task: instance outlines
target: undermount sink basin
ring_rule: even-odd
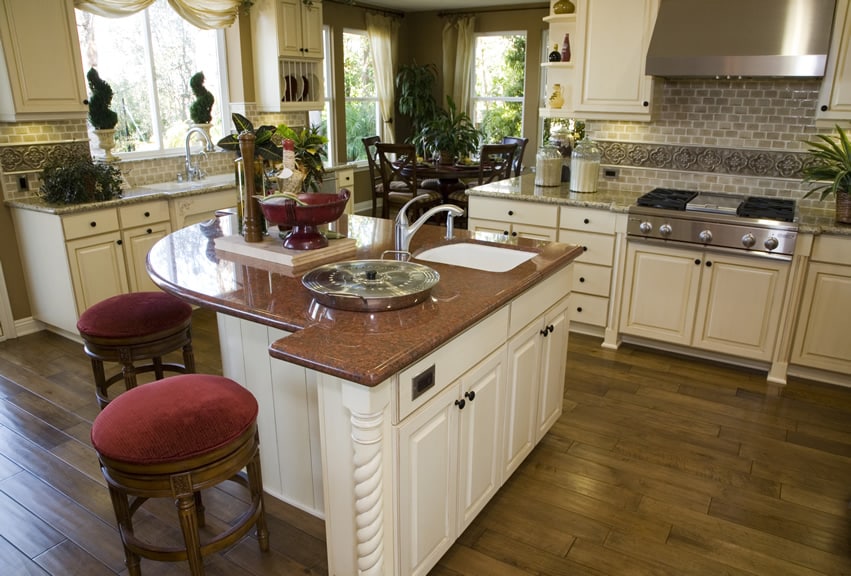
[[[471,268],[491,272],[506,272],[536,256],[537,253],[523,250],[484,244],[462,242],[435,247],[414,255],[414,259]]]
[[[215,187],[230,184],[234,184],[234,178],[233,174],[220,174],[206,177],[200,180],[186,181],[179,182],[175,181],[156,183],[142,185],[139,187],[150,190],[155,190],[159,192],[173,193]]]

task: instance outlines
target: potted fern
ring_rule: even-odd
[[[812,159],[803,167],[804,182],[815,183],[814,187],[804,195],[805,198],[817,192],[821,195],[819,199],[823,201],[831,194],[835,196],[836,210],[836,223],[851,224],[851,159],[851,141],[846,131],[836,125],[837,136],[816,135],[814,140],[805,142],[811,147],[807,150]]]
[[[110,85],[105,80],[101,79],[96,69],[91,67],[87,74],[88,84],[91,92],[88,101],[89,112],[88,117],[98,141],[99,147],[103,150],[106,161],[119,160],[112,153],[115,143],[115,127],[118,121],[118,115],[110,108],[113,96],[113,91]]]

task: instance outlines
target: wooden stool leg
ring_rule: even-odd
[[[131,551],[127,546],[125,542],[125,535],[133,536],[132,518],[128,501],[128,497],[126,493],[110,486],[109,491],[115,513],[125,555],[125,564],[128,570],[129,576],[141,576],[140,560],[140,556]]]
[[[195,368],[194,353],[192,345],[191,340],[185,345],[183,347],[183,357],[186,373],[195,373]]]
[[[162,357],[153,357],[152,362],[154,367],[154,371],[156,379],[161,379],[164,377]]]
[[[198,522],[199,527],[206,527],[205,512],[205,508],[203,504],[201,493],[200,491],[196,491],[194,494],[195,505]]]
[[[252,501],[257,501],[260,511],[256,524],[257,529],[256,533],[261,551],[265,552],[269,550],[269,535],[265,517],[265,506],[263,500],[262,477],[259,454],[259,450],[257,450],[252,460],[246,467]]]
[[[201,552],[201,547],[197,512],[195,508],[195,498],[194,494],[180,496],[176,501],[181,528],[183,533],[187,559],[192,576],[204,576],[203,560]]]
[[[103,362],[96,358],[92,357],[91,360],[92,369],[96,386],[96,394],[98,405],[101,411],[109,402],[104,367]]]

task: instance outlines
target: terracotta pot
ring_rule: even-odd
[[[835,193],[836,199],[836,222],[846,224],[851,224],[851,193],[844,191],[838,191]]]

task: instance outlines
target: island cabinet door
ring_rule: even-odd
[[[399,459],[399,548],[400,574],[415,575],[425,574],[449,548],[457,536],[457,457],[459,405],[461,397],[460,383],[450,386],[408,418],[397,429],[397,440]]]
[[[568,332],[569,324],[568,299],[565,298],[545,316],[543,330],[547,333],[543,337],[541,355],[541,382],[538,396],[537,427],[536,442],[540,440],[552,426],[562,413],[568,341]]]
[[[540,361],[543,342],[541,322],[535,321],[520,331],[509,341],[507,351],[507,375],[504,417],[503,477],[508,478],[535,446],[537,425],[537,403],[540,375]]]

